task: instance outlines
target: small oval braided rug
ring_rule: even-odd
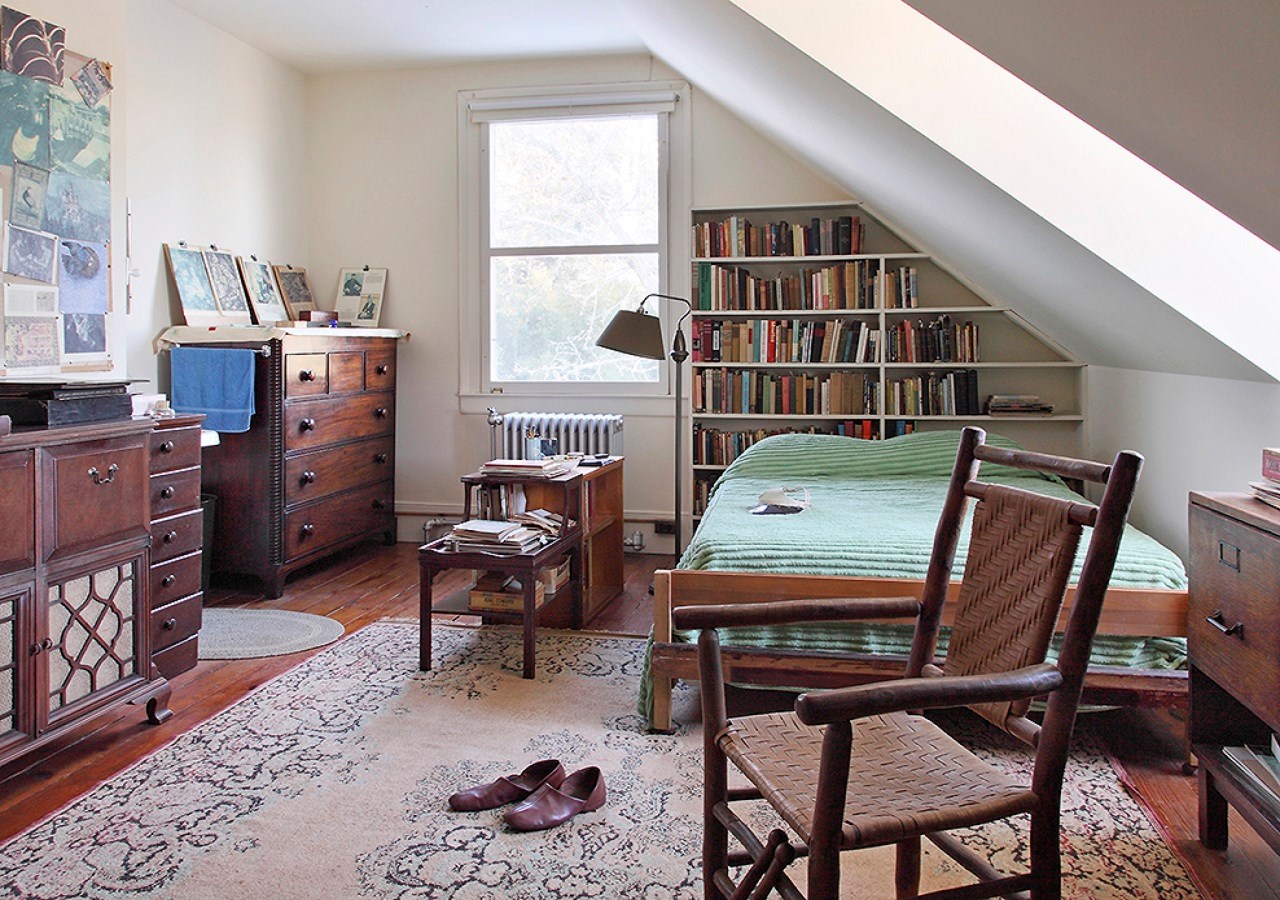
[[[291,611],[208,607],[203,610],[203,620],[199,635],[199,658],[204,660],[219,659],[243,659],[285,655],[326,645],[343,636],[345,630],[342,623],[324,616]]]

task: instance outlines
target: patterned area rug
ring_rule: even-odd
[[[696,727],[671,736],[648,736],[633,709],[643,650],[641,641],[552,633],[538,636],[538,679],[527,682],[519,676],[520,633],[503,629],[435,628],[435,672],[417,672],[417,625],[379,622],[320,653],[0,848],[0,883],[4,896],[232,898],[239,897],[587,898],[699,897],[701,746]],[[1122,790],[1104,753],[1086,732],[1070,767],[1064,799],[1065,897],[1193,898],[1199,895],[1144,813]],[[603,809],[548,832],[522,835],[505,830],[499,812],[449,813],[446,795],[551,755],[571,769],[591,763],[603,768],[611,796]],[[846,854],[846,897],[891,896],[892,850],[884,854]],[[999,764],[1025,770],[1026,758],[978,719],[955,720]],[[965,839],[1000,865],[1017,866],[1023,853],[1008,853],[1014,834],[1001,827],[965,832]],[[925,887],[956,883],[949,863],[926,856]]]

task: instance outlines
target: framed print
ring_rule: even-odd
[[[270,265],[255,258],[240,256],[238,260],[242,276],[257,323],[263,325],[272,325],[290,318],[278,292]]]
[[[224,321],[217,304],[201,252],[195,249],[178,245],[164,244],[170,272],[188,325],[215,325]]]
[[[57,239],[55,235],[23,228],[9,223],[6,230],[4,269],[5,273],[50,284],[56,283],[57,257]]]
[[[110,291],[108,277],[108,245],[68,240],[59,240],[59,267],[60,311],[64,313],[106,314],[110,307]]]
[[[361,327],[377,327],[387,280],[387,268],[358,268],[340,270],[336,307],[339,321]]]
[[[288,265],[273,265],[282,298],[287,308],[291,319],[301,319],[304,311],[317,309],[306,272],[305,268]]]
[[[252,318],[244,286],[232,252],[210,248],[201,252],[213,294],[225,324],[251,324]]]
[[[64,313],[62,317],[62,356],[64,365],[71,366],[108,361],[106,325],[106,314],[78,313]]]

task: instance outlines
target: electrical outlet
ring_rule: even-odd
[[[675,525],[674,521],[660,520],[654,522],[654,534],[674,535],[675,531]]]

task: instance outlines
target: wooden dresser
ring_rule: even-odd
[[[213,572],[249,574],[259,578],[268,597],[279,597],[289,572],[373,535],[394,542],[394,470],[396,339],[326,334],[322,328],[315,334],[288,334],[268,342],[255,367],[255,412],[248,433],[222,435],[220,445],[207,449],[204,461],[204,489],[216,496]]]
[[[18,759],[39,748],[51,749],[91,719],[125,702],[146,702],[149,717],[157,723],[168,717],[169,686],[152,664],[149,578],[150,508],[148,497],[150,420],[19,430],[0,438],[0,621],[0,773],[12,767]]]
[[[1191,701],[1190,737],[1198,760],[1200,840],[1207,846],[1219,850],[1227,847],[1227,802],[1235,807],[1269,844],[1280,852],[1280,798],[1269,797],[1228,759],[1222,748],[1243,745],[1268,746],[1271,734],[1280,731],[1280,512],[1245,494],[1190,494],[1190,599],[1188,631]]]
[[[181,416],[158,421],[150,440],[151,555],[150,578],[152,601],[151,624],[153,660],[162,675],[169,679],[196,666],[198,656],[198,633],[201,624],[203,597],[201,582],[203,519],[200,500],[201,476],[200,416]]]

